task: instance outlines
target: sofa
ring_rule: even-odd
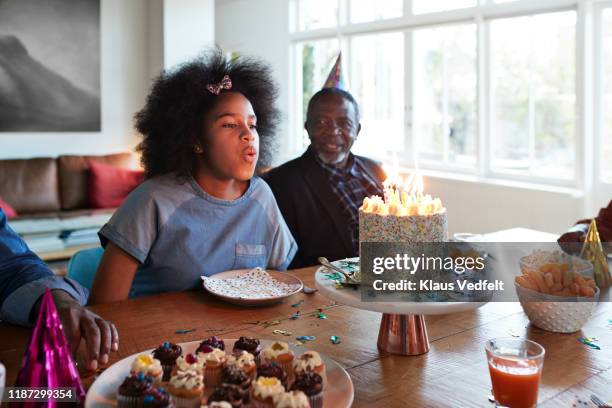
[[[89,187],[90,165],[92,161],[120,168],[128,169],[137,167],[137,157],[130,152],[98,156],[87,156],[65,155],[53,158],[10,159],[0,160],[0,198],[14,209],[17,215],[9,219],[9,225],[22,236],[31,249],[44,259],[67,258],[80,249],[98,245],[97,231],[112,215],[116,208],[91,208]]]

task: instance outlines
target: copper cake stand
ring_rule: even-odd
[[[425,319],[425,315],[437,315],[457,313],[475,309],[485,304],[487,302],[364,302],[361,298],[361,291],[355,290],[336,290],[336,281],[328,278],[330,272],[324,267],[320,267],[315,274],[315,283],[320,292],[328,298],[342,304],[360,309],[383,313],[379,330],[377,343],[379,350],[387,353],[410,356],[420,355],[428,352],[430,347]],[[343,261],[358,261],[359,258],[351,258]],[[341,261],[331,262],[339,267]]]

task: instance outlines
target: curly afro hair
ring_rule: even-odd
[[[275,133],[279,122],[280,114],[275,105],[278,89],[273,79],[269,65],[258,59],[243,57],[228,59],[220,48],[214,48],[196,59],[183,64],[172,70],[163,72],[154,82],[143,109],[136,114],[136,128],[143,136],[143,140],[136,149],[142,153],[142,163],[147,178],[173,173],[180,177],[187,177],[195,167],[200,157],[193,150],[197,142],[202,142],[204,116],[213,108],[218,98],[205,88],[208,84],[220,82],[226,74],[230,76],[232,83],[231,91],[243,94],[251,103],[257,118],[257,125],[260,142],[259,168],[269,165],[275,148]]]

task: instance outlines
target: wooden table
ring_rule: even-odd
[[[356,391],[354,407],[493,407],[487,400],[490,384],[484,349],[485,340],[496,337],[507,337],[514,333],[536,341],[547,348],[540,394],[541,407],[569,407],[574,394],[585,396],[594,393],[605,399],[612,399],[612,326],[608,323],[612,316],[612,304],[601,303],[592,318],[579,333],[563,335],[546,332],[530,326],[518,303],[490,303],[474,311],[450,315],[426,317],[432,349],[425,355],[410,357],[380,354],[375,345],[381,314],[334,304],[318,293],[311,295],[299,294],[280,304],[270,307],[245,309],[222,303],[201,291],[165,294],[92,307],[93,311],[115,322],[120,334],[120,351],[114,354],[111,362],[145,349],[153,348],[165,340],[180,342],[198,340],[211,335],[233,338],[243,335],[293,342],[296,335],[315,335],[317,339],[309,343],[310,347],[335,359],[350,372]],[[0,359],[8,368],[7,384],[12,384],[16,376],[30,330],[0,323]],[[314,287],[314,267],[291,271],[307,285]],[[577,341],[580,336],[598,337],[602,350],[591,350]],[[275,328],[293,331],[293,337],[272,334]],[[323,307],[328,318],[324,320],[310,315]],[[196,332],[175,335],[175,330],[196,328]],[[265,328],[264,321],[281,320],[281,324]],[[341,344],[332,345],[330,335],[341,336]],[[288,318],[299,309],[302,316],[295,321]],[[290,306],[303,299],[298,309]],[[85,378],[85,384],[91,383],[91,378]]]

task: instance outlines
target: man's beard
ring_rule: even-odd
[[[341,163],[345,160],[349,153],[345,151],[341,151],[333,160],[328,159],[330,158],[325,157],[325,155],[317,152],[317,154],[320,160],[326,164],[333,165],[337,165]]]

